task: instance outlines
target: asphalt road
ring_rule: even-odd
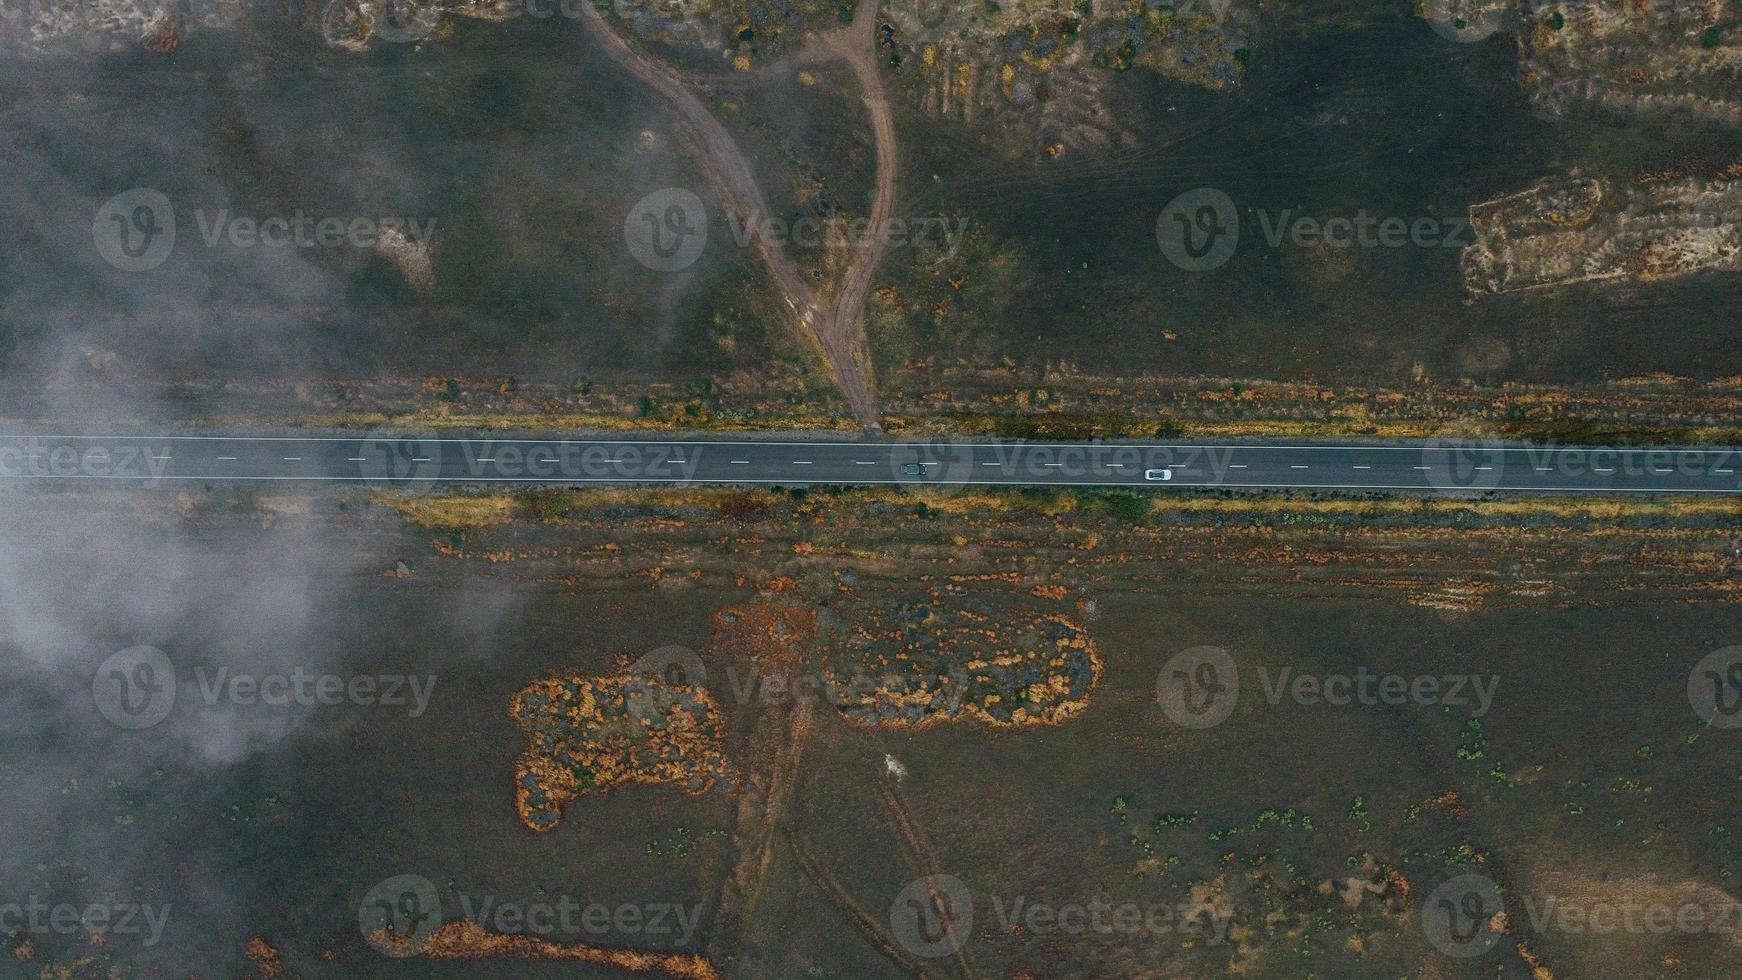
[[[1742,493],[1742,456],[1732,449],[1636,450],[1436,442],[1416,445],[1240,444],[818,442],[763,440],[547,440],[512,438],[433,438],[380,433],[362,436],[0,435],[0,482],[101,480],[138,484],[331,481],[383,486],[453,483],[865,484],[1152,487],[1169,488],[1213,487],[1454,492],[1505,491],[1684,493]]]

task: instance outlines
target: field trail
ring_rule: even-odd
[[[873,231],[855,244],[842,280],[831,299],[814,292],[784,248],[763,235],[753,235],[754,246],[806,340],[821,351],[852,414],[866,432],[882,431],[864,327],[863,312],[875,267],[885,248],[878,233],[894,212],[896,145],[892,112],[877,73],[875,55],[876,0],[862,0],[849,26],[812,39],[805,49],[810,58],[844,60],[853,73],[870,116],[877,158],[876,184],[870,218]],[[702,165],[730,207],[746,222],[770,214],[752,167],[730,134],[676,72],[643,54],[611,28],[594,4],[578,5],[584,23],[612,57],[636,77],[665,96],[695,132],[702,149]]]

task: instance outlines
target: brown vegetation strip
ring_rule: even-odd
[[[559,961],[582,962],[611,967],[638,974],[659,974],[684,980],[724,980],[707,958],[693,954],[655,953],[598,947],[582,944],[564,945],[529,936],[492,933],[466,919],[443,926],[430,936],[421,953],[429,959],[462,959],[515,958],[530,961]]]

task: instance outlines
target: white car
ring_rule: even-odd
[[[1162,468],[1160,469],[1146,469],[1144,475],[1146,480],[1163,482],[1170,481],[1172,477],[1171,469]]]

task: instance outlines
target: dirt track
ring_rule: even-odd
[[[873,233],[857,244],[832,304],[809,288],[791,257],[763,236],[754,236],[756,249],[804,334],[820,348],[853,415],[867,432],[881,431],[863,323],[863,310],[874,270],[884,248]],[[728,203],[742,218],[769,213],[751,166],[731,136],[675,72],[642,54],[611,28],[593,4],[578,4],[584,22],[612,57],[637,77],[668,97],[701,141],[703,164]],[[892,115],[874,65],[876,0],[862,1],[850,26],[812,40],[818,55],[846,60],[859,84],[871,118],[877,156],[877,180],[871,216],[872,228],[882,227],[894,210],[896,148]]]
[[[824,331],[843,345],[858,374],[870,377],[869,354],[863,314],[875,268],[886,246],[878,230],[886,227],[893,215],[896,195],[897,148],[892,111],[880,81],[876,64],[876,0],[862,0],[849,27],[814,38],[808,49],[844,60],[855,77],[872,126],[876,157],[875,187],[869,225],[873,232],[862,237],[855,245]]]

